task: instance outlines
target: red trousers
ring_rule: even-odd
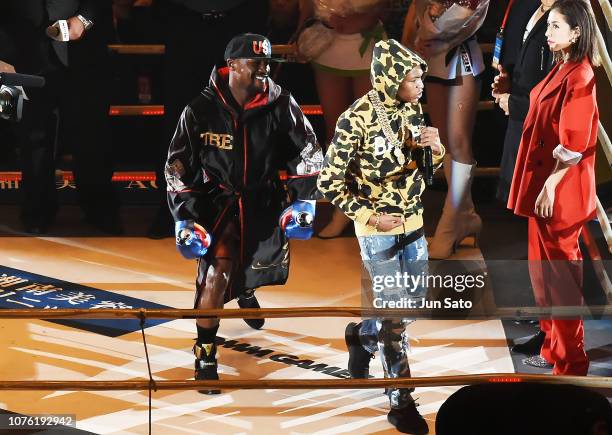
[[[544,219],[530,217],[528,225],[528,255],[530,276],[537,306],[553,307],[553,313],[551,319],[540,319],[540,328],[546,335],[540,355],[553,365],[553,375],[586,375],[588,371],[589,361],[584,348],[584,325],[581,319],[556,319],[554,315],[554,307],[569,306],[582,305],[582,255],[580,251],[578,241],[582,225],[562,230],[552,228]]]

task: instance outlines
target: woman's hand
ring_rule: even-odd
[[[440,155],[442,152],[442,145],[440,139],[439,133],[437,128],[429,126],[421,128],[421,134],[420,139],[416,145],[420,147],[430,146],[432,150],[433,154]]]
[[[377,215],[375,214],[370,217],[368,224],[370,226],[375,227],[375,230],[382,232],[387,232],[392,230],[402,225],[405,220],[401,217],[391,215],[383,214]],[[376,223],[378,219],[378,225]]]
[[[541,191],[536,200],[534,212],[535,212],[536,216],[543,218],[551,218],[553,213],[553,209],[555,197],[555,187],[550,185],[549,183],[545,183]]]

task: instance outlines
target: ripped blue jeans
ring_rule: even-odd
[[[420,307],[420,302],[426,295],[427,287],[418,283],[423,283],[428,271],[428,261],[427,242],[424,235],[411,243],[405,243],[410,234],[384,236],[364,236],[358,237],[363,262],[373,285],[363,291],[372,291],[372,297],[385,301],[405,299],[415,299]],[[407,353],[409,349],[408,339],[405,328],[411,319],[388,319],[377,318],[363,320],[359,332],[361,343],[367,351],[373,354],[379,351],[386,378],[410,377],[410,372]],[[411,402],[410,393],[413,389],[395,389],[387,389],[392,408],[401,408]],[[400,280],[388,280],[383,287],[384,277],[397,277],[399,272]],[[415,277],[424,276],[423,281],[409,281],[410,276]]]

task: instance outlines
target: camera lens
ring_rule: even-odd
[[[7,86],[3,86],[0,90],[0,118],[13,121],[19,121],[21,118],[23,102],[23,95],[19,89]]]
[[[3,89],[1,90],[0,91],[0,114],[10,113],[12,98],[12,96],[8,90]]]

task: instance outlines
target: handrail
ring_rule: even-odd
[[[596,242],[595,241],[589,229],[588,225],[585,225],[582,230],[581,234],[592,264],[596,276],[607,298],[608,304],[612,304],[612,282],[607,272]]]
[[[115,171],[112,177],[112,181],[116,182],[131,181],[156,181],[156,176],[154,171]],[[477,167],[475,171],[475,177],[497,177],[500,171],[500,167]],[[22,173],[19,171],[0,171],[0,182],[18,181],[22,181]],[[56,172],[56,179],[69,181],[74,180],[74,175],[72,171],[62,171],[60,172]],[[444,177],[441,171],[437,171],[434,175],[435,179]]]
[[[607,160],[609,166],[612,166],[612,143],[600,120],[599,122],[598,129],[598,138],[603,150]]]
[[[118,54],[135,55],[160,55],[165,53],[165,45],[161,44],[110,44],[106,47],[111,51]]]
[[[601,228],[608,246],[609,252],[612,253],[612,230],[607,214],[600,201],[598,197],[596,197],[596,203],[597,217]]]
[[[609,0],[599,0],[599,3],[601,7],[604,16],[607,22],[608,26],[609,29],[612,30],[612,7],[610,4]]]
[[[165,45],[161,44],[109,44],[107,46],[109,50],[117,54],[128,55],[161,55],[165,53]],[[295,47],[290,44],[272,44],[272,54],[287,55],[291,56],[295,54]],[[491,53],[494,45],[490,43],[481,43],[480,45],[483,53]]]
[[[109,116],[160,116],[164,115],[165,111],[164,105],[112,105],[109,109]],[[322,115],[323,113],[321,105],[301,105],[302,112],[307,115]],[[494,110],[496,104],[491,100],[486,100],[484,101],[479,101],[477,105],[477,111],[487,111]],[[422,104],[423,111],[427,113],[427,104]]]
[[[601,60],[602,65],[608,77],[609,82],[612,84],[612,61],[610,57],[606,48],[606,44],[599,26],[595,26],[596,34],[596,38],[598,43],[599,53]]]

